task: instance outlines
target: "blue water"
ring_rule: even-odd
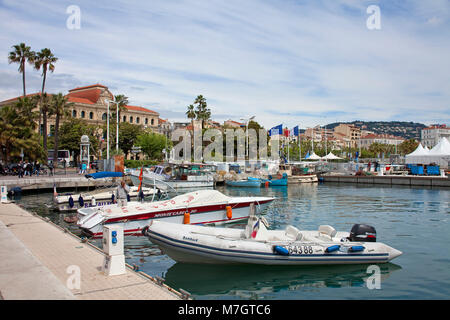
[[[141,270],[151,275],[164,276],[168,285],[176,289],[181,288],[190,292],[195,299],[403,299],[450,299],[450,251],[448,247],[450,243],[450,190],[403,187],[399,186],[386,187],[343,184],[304,184],[267,188],[241,188],[219,187],[218,190],[226,194],[240,196],[255,195],[269,195],[277,198],[265,213],[271,229],[278,229],[290,224],[302,230],[316,230],[320,224],[329,224],[339,231],[349,231],[354,223],[362,223],[374,226],[377,231],[377,241],[383,242],[403,252],[403,255],[386,264],[380,264],[381,278],[380,289],[369,289],[365,280],[373,274],[367,272],[367,265],[340,266],[294,266],[282,267],[243,265],[233,266],[193,265],[176,263],[143,237],[127,237],[125,243],[125,255],[128,263],[138,265]],[[23,196],[20,202],[26,207],[50,218],[57,223],[64,224],[62,215],[48,209],[44,204],[51,202],[51,194]],[[71,226],[72,230],[76,231],[76,227]]]

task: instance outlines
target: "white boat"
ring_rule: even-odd
[[[176,224],[162,221],[151,221],[147,227],[141,232],[161,248],[163,252],[178,262],[218,264],[241,263],[275,265],[363,264],[385,263],[399,256],[402,252],[382,243],[376,242],[376,233],[374,228],[366,225],[354,225],[351,232],[337,232],[333,227],[326,225],[319,226],[317,231],[299,231],[295,226],[289,226],[284,230],[268,230],[263,219],[251,216],[246,229],[212,227]]]
[[[298,178],[298,182],[301,183],[313,183],[318,182],[318,178],[316,174],[308,174],[304,175],[294,177],[297,178]]]
[[[192,224],[222,224],[241,221],[247,219],[249,215],[249,206],[253,203],[260,213],[275,199],[271,197],[230,197],[223,194],[216,190],[198,190],[180,195],[168,200],[151,202],[128,202],[128,206],[122,207],[115,205],[110,205],[99,208],[84,208],[78,210],[78,226],[87,233],[95,237],[102,237],[103,225],[108,224],[122,223],[125,235],[137,234],[141,235],[141,231],[151,220],[160,219],[181,225],[187,221]]]
[[[113,203],[113,195],[115,196],[116,191],[117,187],[111,187],[113,188],[97,189],[92,191],[75,194],[63,194],[55,196],[53,198],[55,208],[60,211],[72,211],[77,210],[81,208],[102,207],[102,206],[109,205]],[[131,199],[135,199],[139,197],[138,187],[134,186],[130,186],[130,190],[129,194]],[[144,197],[153,195],[156,191],[152,188],[142,187],[142,190]]]
[[[153,187],[154,185],[162,190],[186,188],[205,188],[214,186],[214,175],[216,166],[209,164],[186,163],[180,164],[170,164],[164,165],[160,165],[149,168],[131,170],[130,175],[132,181],[135,186],[138,186],[141,182],[141,176],[143,185]]]

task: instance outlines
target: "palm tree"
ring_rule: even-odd
[[[21,44],[12,46],[14,49],[14,51],[9,52],[8,59],[9,64],[14,63],[19,63],[18,72],[22,73],[23,87],[23,96],[26,97],[26,92],[25,69],[25,61],[31,64],[34,63],[35,54],[30,47],[25,45],[25,43],[19,43]]]
[[[47,129],[48,119],[51,107],[51,96],[47,95],[47,93],[44,93],[38,97],[39,101],[40,108],[40,112],[39,119],[42,113],[43,127],[42,133],[43,137],[43,144],[44,152],[47,153],[47,136],[48,132]],[[39,130],[40,132],[40,127]]]
[[[202,95],[198,95],[194,102],[197,106],[197,110],[196,108],[195,112],[197,119],[197,120],[201,120],[202,124],[202,128],[204,128],[204,125],[206,121],[210,119],[211,113],[210,109],[207,106],[206,100]]]
[[[61,93],[56,94],[58,95],[53,95],[51,99],[50,110],[49,115],[56,115],[55,121],[54,140],[54,154],[53,159],[57,159],[58,150],[59,142],[59,130],[60,120],[66,116],[70,115],[69,108],[75,103],[68,102],[68,98]]]
[[[42,67],[42,74],[43,78],[41,90],[41,113],[39,117],[39,129],[41,122],[41,115],[44,115],[42,108],[43,99],[43,95],[45,92],[45,87],[47,72],[48,70],[53,73],[55,69],[54,63],[56,63],[58,59],[53,54],[50,49],[45,48],[40,51],[34,54],[34,68],[39,71]],[[44,149],[46,150],[46,145],[44,145]],[[43,139],[46,141],[46,138]]]
[[[118,116],[119,122],[120,124],[121,112],[126,110],[126,108],[125,106],[129,103],[128,99],[129,98],[122,94],[120,94],[114,96],[114,100],[117,104],[118,101]],[[113,119],[116,119],[116,113],[112,111],[111,115]]]

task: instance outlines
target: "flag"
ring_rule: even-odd
[[[284,131],[283,134],[285,137],[289,137],[290,133],[290,130],[287,128],[286,128],[282,131]]]
[[[142,165],[139,177],[140,183],[138,189],[138,193],[141,189],[142,182],[143,172],[143,167]]]
[[[274,127],[269,130],[269,136],[277,135],[281,135],[283,134],[282,125],[282,124],[279,125]]]
[[[252,238],[255,238],[259,229],[259,225],[260,221],[258,218],[258,221],[254,224],[251,235]]]
[[[299,127],[297,126],[293,128],[292,127],[290,134],[290,135],[295,136],[299,136]]]

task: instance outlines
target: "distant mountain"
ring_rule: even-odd
[[[329,124],[325,127],[328,129],[333,129],[337,126],[342,123],[351,124],[355,125],[359,127],[363,130],[371,131],[377,134],[387,134],[402,137],[406,139],[412,139],[421,140],[421,130],[427,126],[421,123],[394,121],[386,122],[388,121],[361,121],[357,120],[352,122],[338,122]]]

